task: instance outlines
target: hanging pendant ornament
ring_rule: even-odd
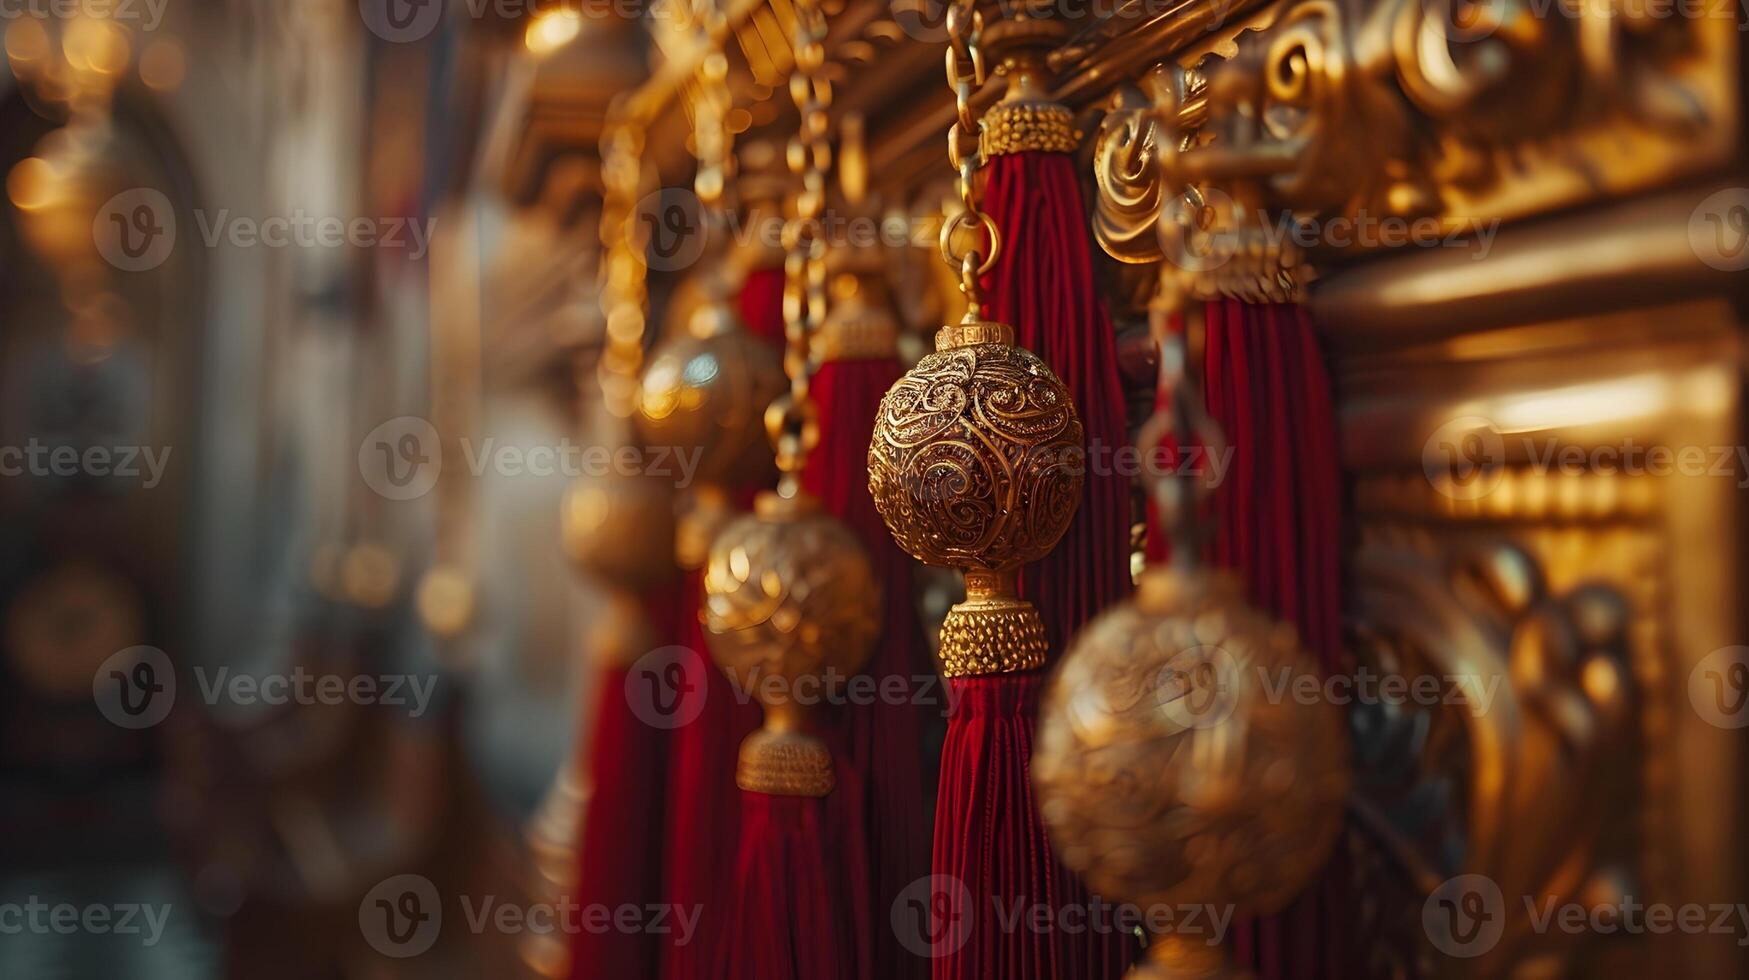
[[[1071,110],[1051,97],[1052,76],[1046,57],[1068,37],[1070,25],[1045,11],[1023,4],[1011,7],[985,31],[984,44],[1006,91],[984,118],[983,150],[988,159],[985,204],[1009,245],[985,281],[992,317],[1014,325],[1018,342],[1032,350],[1056,371],[1078,408],[1089,454],[1095,459],[1128,442],[1126,411],[1112,325],[1097,289],[1081,183],[1082,169],[1074,155],[1081,141]],[[1127,550],[1132,520],[1132,480],[1119,467],[1090,467],[1080,510],[1057,549],[1022,574],[1021,594],[1039,605],[1052,650],[1060,652],[1074,633],[1098,612],[1129,595],[1131,581]],[[1090,961],[1088,967],[1101,977],[1115,972]]]
[[[816,0],[795,4],[796,60],[790,88],[799,112],[800,131],[789,147],[788,160],[800,183],[785,230],[785,368],[790,388],[763,415],[781,476],[776,491],[759,494],[753,514],[729,523],[712,545],[704,579],[704,623],[713,658],[741,690],[752,693],[763,708],[763,725],[741,744],[735,779],[743,794],[734,889],[742,898],[721,948],[720,976],[766,980],[846,980],[868,976],[868,952],[859,942],[866,899],[855,886],[865,875],[853,869],[861,858],[859,809],[827,807],[826,797],[860,799],[859,786],[841,786],[830,746],[811,729],[806,692],[826,690],[833,678],[846,678],[862,669],[880,630],[882,595],[871,561],[853,533],[801,489],[801,474],[821,435],[810,387],[816,367],[809,344],[827,318],[825,244],[821,220],[831,153],[828,135],[831,87],[822,72],[827,21]]]
[[[1018,568],[1049,553],[1068,527],[1080,504],[1082,427],[1069,393],[1041,359],[1015,344],[1012,326],[987,320],[978,280],[992,268],[1003,244],[995,224],[979,209],[980,129],[971,100],[986,79],[979,14],[970,0],[959,0],[947,11],[947,72],[959,112],[948,139],[962,209],[945,222],[940,237],[943,255],[957,270],[968,309],[963,321],[938,330],[935,348],[891,388],[882,400],[868,455],[870,494],[899,547],[921,561],[964,570],[967,599],[951,608],[941,628],[939,654],[954,695],[942,752],[932,860],[936,922],[930,969],[936,978],[1082,975],[1077,944],[1058,931],[1036,936],[1002,928],[991,909],[1049,904],[1073,892],[1043,833],[1027,783],[1040,670],[1047,661],[1048,642],[1039,612],[1016,594]],[[937,909],[941,897],[966,906]]]
[[[1033,774],[1044,818],[1063,859],[1104,896],[1148,907],[1233,907],[1242,915],[1277,912],[1313,880],[1334,848],[1350,778],[1347,741],[1340,714],[1329,701],[1273,697],[1267,685],[1296,686],[1281,679],[1319,676],[1291,624],[1274,620],[1249,604],[1236,577],[1200,569],[1198,551],[1199,503],[1214,489],[1193,473],[1154,476],[1155,507],[1173,532],[1170,564],[1144,571],[1136,597],[1100,615],[1077,637],[1046,692]],[[1184,339],[1170,330],[1163,299],[1154,316],[1165,400],[1137,439],[1144,448],[1170,444],[1218,455],[1224,440],[1185,371]],[[1241,975],[1206,935],[1155,933],[1146,960],[1130,973],[1131,980],[1200,980]]]
[[[978,279],[992,269],[1002,246],[999,230],[979,208],[977,181],[983,162],[972,98],[987,76],[979,41],[982,20],[972,3],[961,0],[948,10],[947,75],[956,95],[959,116],[949,132],[949,158],[957,170],[962,210],[944,224],[939,239],[944,258],[960,270],[960,289],[969,304],[964,320],[937,331],[934,348],[883,399],[868,458],[870,494],[899,546],[922,562],[965,569],[967,600],[952,608],[941,629],[940,655],[948,677],[1009,673],[1043,668],[1047,650],[1043,624],[1035,608],[1017,596],[1018,567],[1047,555],[1066,531],[1080,503],[1082,430],[1076,409],[1062,383],[1034,353],[1015,345],[1013,327],[984,319],[985,305]]]

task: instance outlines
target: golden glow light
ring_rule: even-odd
[[[562,47],[578,37],[582,28],[582,16],[580,11],[567,7],[558,7],[540,14],[530,22],[525,32],[525,45],[530,52],[537,55],[545,55]]]

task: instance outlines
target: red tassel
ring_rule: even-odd
[[[1021,594],[1039,607],[1053,654],[1060,654],[1067,642],[1090,618],[1130,593],[1129,546],[1131,476],[1115,465],[1116,453],[1129,446],[1112,326],[1094,285],[1086,219],[1074,159],[1066,154],[1033,151],[996,156],[989,164],[985,206],[1002,234],[1003,246],[986,286],[989,318],[1015,326],[1018,343],[1039,355],[1065,383],[1081,416],[1088,454],[1084,497],[1073,523],[1052,553],[1021,571]]]
[[[866,909],[844,898],[858,892],[858,883],[847,879],[841,855],[855,852],[861,842],[834,830],[832,796],[826,799],[743,792],[735,879],[734,914],[723,940],[722,953],[715,976],[729,980],[868,980],[867,939],[858,922],[866,919]],[[843,792],[842,786],[834,789],[833,798]]]
[[[782,304],[785,276],[782,267],[756,269],[748,273],[737,296],[738,311],[743,324],[750,334],[781,348],[785,337]]]
[[[996,267],[986,283],[989,318],[1015,326],[1018,343],[1038,354],[1063,380],[1081,415],[1088,453],[1083,501],[1065,536],[1048,556],[1020,571],[1020,593],[1039,608],[1053,656],[1088,620],[1129,593],[1130,476],[1115,465],[1115,454],[1128,443],[1112,328],[1094,286],[1086,220],[1074,160],[1065,154],[1032,151],[998,156],[989,165],[985,204],[1004,240]],[[978,883],[963,879],[983,917],[991,900],[1045,905],[1054,916],[1090,904],[1080,881],[1056,862],[1036,814],[1028,780],[1038,681],[1037,677],[987,677],[955,682],[966,698],[950,720],[940,783],[934,865],[938,874],[973,873]],[[1046,930],[1044,935],[1005,935],[997,928],[981,928],[960,954],[936,962],[935,978],[1058,976],[1117,980],[1139,951],[1133,937],[1112,929]]]
[[[1237,572],[1257,606],[1298,626],[1303,643],[1327,673],[1340,670],[1340,559],[1342,518],[1335,420],[1329,382],[1313,329],[1302,309],[1289,305],[1254,305],[1228,300],[1207,305],[1204,345],[1204,400],[1233,454],[1211,515],[1217,530],[1207,549],[1212,563]],[[1274,916],[1235,923],[1235,956],[1266,980],[1347,976],[1345,872],[1334,863],[1320,881],[1289,908]],[[1149,560],[1163,560],[1169,551],[1150,514]]]
[[[1019,673],[952,680],[954,704],[944,744],[935,841],[935,880],[929,896],[920,899],[918,933],[935,946],[934,980],[960,980],[1116,977],[1133,957],[1133,943],[1088,901],[1074,876],[1061,867],[1045,842],[1045,831],[1031,786],[1029,768],[1042,674]],[[1051,916],[1045,928],[1033,924],[1038,908]]]
[[[812,381],[824,436],[803,472],[803,486],[861,538],[885,587],[885,629],[866,670],[878,695],[889,678],[901,678],[905,692],[916,691],[914,678],[934,672],[912,598],[912,562],[896,547],[867,490],[867,453],[881,396],[903,373],[895,358],[827,362]],[[929,871],[929,816],[921,741],[922,713],[909,697],[898,700],[877,696],[871,704],[851,704],[839,713],[851,766],[840,766],[840,784],[852,781],[846,770],[867,774],[867,806],[853,816],[866,827],[866,859],[872,891],[862,895],[874,918],[866,927],[873,938],[874,975],[882,980],[911,980],[928,975],[927,961],[901,943],[887,921],[888,911],[903,890]],[[846,852],[844,860],[863,861],[863,852]]]
[[[726,844],[736,839],[739,811],[735,773],[738,743],[759,724],[758,704],[737,695],[730,680],[710,662],[698,613],[702,592],[702,574],[695,570],[685,574],[680,606],[684,629],[681,644],[702,659],[704,684],[677,692],[677,716],[694,718],[672,732],[667,789],[665,900],[679,912],[699,911],[697,931],[686,943],[678,933],[670,933],[662,955],[661,976],[667,980],[715,980],[720,974],[719,946],[735,899],[731,893],[734,853]]]
[[[673,731],[669,764],[665,842],[666,873],[663,894],[679,913],[700,912],[696,933],[683,945],[674,933],[663,948],[660,975],[664,980],[717,980],[723,971],[722,952],[738,902],[734,851],[728,844],[737,840],[741,809],[735,775],[739,743],[760,724],[758,703],[736,691],[728,677],[711,662],[698,613],[702,598],[702,572],[687,572],[681,603],[681,644],[703,660],[705,683],[696,691],[685,691],[678,710],[698,717]],[[761,269],[749,273],[736,300],[748,332],[775,344],[782,344],[782,270]],[[735,507],[745,511],[758,488],[739,488]]]
[[[589,750],[589,790],[578,849],[579,871],[574,898],[577,906],[617,908],[627,904],[643,908],[660,901],[662,882],[660,824],[665,789],[661,777],[666,765],[667,733],[647,725],[634,714],[627,692],[627,667],[612,667],[599,670]],[[650,932],[584,929],[581,921],[573,921],[570,976],[576,980],[605,976],[638,980],[655,978],[658,955],[656,935]],[[650,623],[659,629],[676,623],[676,588],[650,592],[643,603]]]

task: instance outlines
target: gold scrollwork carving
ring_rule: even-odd
[[[1488,937],[1442,936],[1438,916],[1383,927],[1429,941],[1468,943],[1466,976],[1508,976],[1532,963],[1565,961],[1578,937],[1535,929],[1525,904],[1608,905],[1645,890],[1618,834],[1620,813],[1631,810],[1638,798],[1636,683],[1629,654],[1630,616],[1627,600],[1611,588],[1593,583],[1556,594],[1529,553],[1503,541],[1448,556],[1408,541],[1377,540],[1356,558],[1355,619],[1349,632],[1358,669],[1415,683],[1431,677],[1441,685],[1440,704],[1370,701],[1349,712],[1360,755],[1354,805],[1365,837],[1373,838],[1432,904],[1467,881],[1485,882]]]
[[[1312,222],[1430,219],[1448,233],[1663,182],[1730,153],[1736,93],[1720,80],[1733,76],[1738,38],[1728,16],[1662,17],[1624,0],[1474,3],[1469,0],[1286,0],[1263,21],[1186,67],[1170,60],[1153,68],[1140,88],[1120,88],[1111,98],[1099,132],[1095,232],[1105,250],[1123,263],[1145,263],[1174,255],[1173,224],[1162,224],[1163,248],[1148,225],[1149,205],[1171,212],[1174,195],[1185,195],[1195,218],[1176,222],[1220,248],[1215,254],[1193,253],[1186,294],[1242,295],[1278,268],[1304,285],[1292,246]],[[1390,246],[1388,240],[1313,235],[1310,254],[1333,254]],[[1197,71],[1205,76],[1191,112],[1187,98]]]

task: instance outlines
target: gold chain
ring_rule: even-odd
[[[606,335],[597,371],[606,407],[613,416],[627,420],[636,410],[646,322],[647,300],[645,242],[639,233],[636,211],[644,182],[642,129],[623,121],[612,110],[601,141],[603,200],[600,228],[603,251],[601,296]]]
[[[695,105],[694,135],[695,155],[699,163],[694,185],[695,192],[706,214],[720,216],[728,206],[726,195],[734,176],[733,138],[728,119],[732,106],[732,94],[728,83],[729,63],[725,50],[730,25],[723,3],[713,0],[694,0],[693,17],[698,26],[705,55],[699,66],[698,90]]]
[[[983,317],[984,305],[979,279],[993,268],[1001,246],[1000,233],[991,218],[980,209],[978,176],[985,162],[981,147],[982,125],[971,102],[987,80],[987,69],[981,45],[983,20],[974,0],[955,0],[947,11],[946,24],[950,40],[945,59],[947,81],[954,92],[957,116],[948,134],[949,159],[959,175],[956,186],[962,209],[943,224],[938,245],[945,260],[960,271],[960,289],[975,317]],[[972,229],[984,238],[985,255],[975,243],[962,254],[954,254],[954,238],[964,229]]]
[[[799,128],[787,147],[787,163],[799,182],[782,238],[786,252],[783,308],[786,336],[785,367],[791,390],[774,403],[767,417],[782,477],[779,493],[794,497],[806,457],[819,440],[817,417],[809,387],[817,365],[810,349],[812,341],[827,317],[826,242],[822,223],[832,154],[829,133],[832,86],[824,72],[827,20],[818,0],[798,0],[794,7],[795,66],[788,85],[799,116]]]

